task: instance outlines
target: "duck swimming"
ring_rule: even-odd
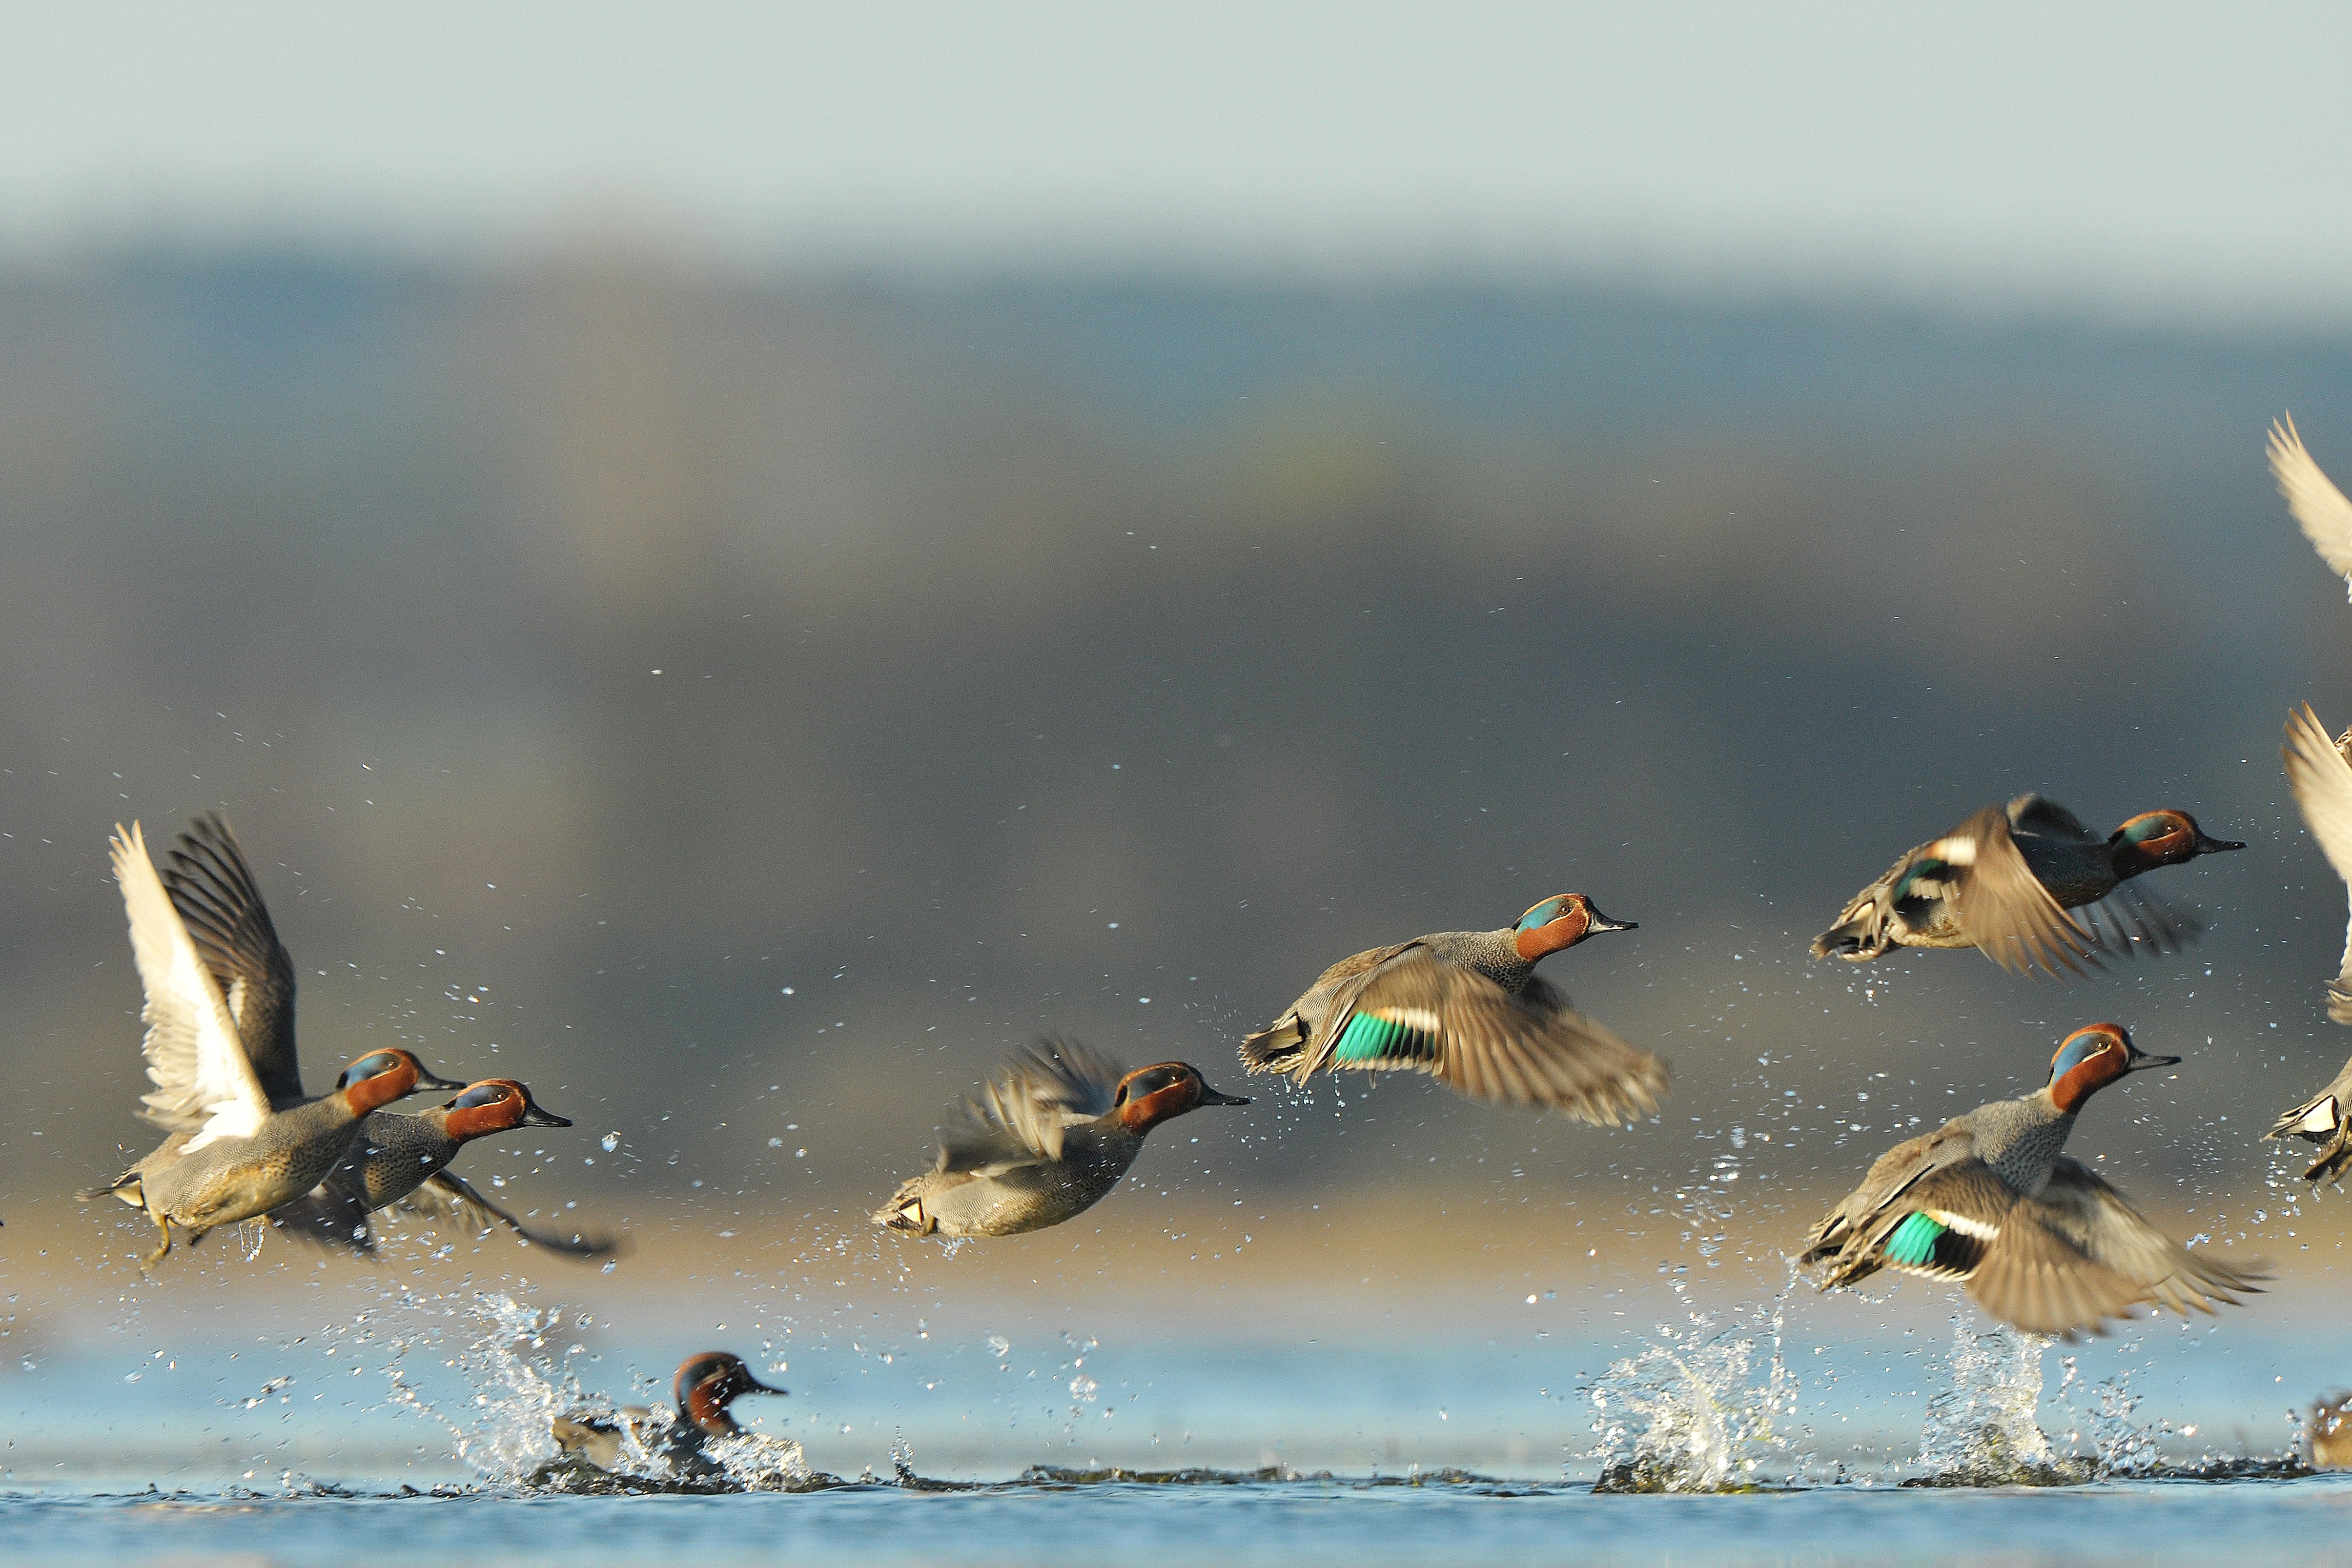
[[[525,1087],[512,1080],[486,1080],[471,1085],[434,1078],[421,1087],[483,1096],[470,1105],[455,1104],[418,1114],[382,1112],[372,1114],[346,1160],[312,1191],[271,1215],[272,1221],[296,1237],[373,1253],[368,1214],[390,1207],[475,1234],[501,1224],[527,1242],[573,1257],[596,1258],[615,1250],[613,1240],[533,1228],[488,1199],[446,1167],[464,1141],[525,1125],[571,1125],[538,1108]],[[310,1102],[301,1083],[294,1028],[296,984],[292,959],[278,936],[237,838],[223,814],[207,811],[194,817],[168,854],[163,883],[231,1011],[257,1076],[276,1109],[286,1110]],[[499,1083],[520,1097],[518,1104],[492,1089]]]
[[[2352,884],[2352,730],[2332,740],[2310,706],[2306,705],[2288,717],[2282,756],[2288,779],[2309,831],[2339,877]],[[2313,1097],[2282,1114],[2266,1137],[2299,1137],[2325,1146],[2303,1176],[2315,1184],[2338,1182],[2352,1157],[2352,1061],[2348,1061],[2333,1081]],[[2347,941],[2337,974],[2326,984],[2329,1018],[2339,1024],[2352,1024],[2352,925],[2347,925]]]
[[[1895,946],[1977,947],[2007,970],[2080,975],[2093,951],[2175,950],[2199,934],[2200,924],[2128,882],[2149,871],[2246,845],[2210,838],[2185,811],[2154,810],[2133,816],[2102,841],[2063,807],[2034,792],[1979,811],[1948,833],[1909,851],[1845,905],[1835,925],[1812,940],[1811,956],[1867,962]],[[2085,908],[2089,928],[2066,912]]]
[[[2210,1301],[2236,1304],[2239,1292],[2258,1292],[2262,1264],[2239,1269],[2201,1248],[2192,1252],[2156,1229],[2100,1176],[2061,1152],[2077,1115],[2093,1092],[2135,1071],[2177,1064],[2181,1059],[2143,1054],[2120,1024],[2098,1023],[2074,1031],[2059,1045],[2045,1085],[2031,1093],[1982,1105],[1889,1151],[1874,1164],[1864,1182],[1809,1232],[1801,1261],[1825,1265],[1822,1290],[1854,1284],[1883,1269],[1965,1282],[1969,1296],[1989,1314],[2020,1330],[2072,1337],[2144,1303],[2178,1312],[2212,1311]]]
[[[142,1260],[151,1269],[171,1250],[174,1225],[194,1241],[212,1228],[259,1216],[315,1186],[350,1151],[365,1115],[422,1087],[462,1087],[432,1075],[404,1049],[375,1051],[351,1063],[332,1094],[283,1110],[272,1108],[219,989],[165,893],[135,822],[127,834],[118,826],[110,842],[113,864],[123,893],[136,965],[146,992],[144,1056],[155,1089],[146,1093],[142,1117],[171,1133],[163,1144],[110,1184],[80,1194],[85,1199],[111,1196],[147,1213],[161,1233],[161,1245]]]
[[[1252,1102],[1212,1090],[1195,1067],[1174,1061],[1128,1072],[1108,1055],[1072,1040],[1049,1036],[1009,1060],[990,1082],[950,1108],[933,1169],[902,1183],[884,1207],[871,1217],[878,1225],[917,1235],[1005,1236],[1041,1229],[1066,1221],[1095,1205],[1117,1186],[1156,1125],[1205,1105],[1241,1106]]]
[[[706,1352],[687,1357],[674,1376],[674,1412],[656,1413],[643,1406],[622,1406],[610,1417],[580,1413],[555,1417],[551,1432],[562,1454],[610,1472],[625,1472],[630,1446],[680,1475],[713,1474],[719,1468],[703,1450],[708,1440],[751,1435],[730,1416],[731,1402],[749,1394],[787,1395],[787,1390],[761,1384],[738,1355],[724,1352]]]
[[[1242,1041],[1241,1059],[1251,1072],[1289,1072],[1302,1086],[1316,1071],[1410,1070],[1428,1073],[1465,1097],[1495,1104],[1532,1106],[1594,1124],[1629,1124],[1654,1113],[1668,1079],[1664,1063],[1571,1009],[1567,997],[1534,973],[1541,959],[1601,934],[1637,929],[1637,923],[1610,920],[1582,894],[1567,894],[1534,904],[1515,925],[1492,931],[1436,933],[1356,954],[1332,966],[1273,1024]]]

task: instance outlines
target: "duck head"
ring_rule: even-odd
[[[338,1078],[335,1088],[356,1115],[364,1115],[418,1090],[463,1090],[463,1082],[441,1078],[428,1071],[414,1054],[403,1049],[392,1049],[371,1053],[351,1062]]]
[[[2194,819],[2186,812],[2165,810],[2138,814],[2126,821],[2107,841],[2117,871],[2137,872],[2186,862],[2201,854],[2245,849],[2244,842],[2218,840],[2204,834]]]
[[[2077,1030],[2063,1040],[2054,1054],[2046,1090],[2059,1111],[2071,1114],[2076,1113],[2092,1093],[2134,1071],[2179,1064],[2181,1057],[2151,1055],[2138,1051],[2124,1026],[2104,1021]]]
[[[1120,1080],[1115,1092],[1112,1113],[1128,1131],[1141,1134],[1165,1121],[1204,1105],[1246,1106],[1251,1099],[1223,1094],[1210,1088],[1198,1070],[1189,1064],[1179,1061],[1151,1065],[1129,1073]]]
[[[572,1122],[539,1108],[526,1085],[517,1081],[493,1078],[470,1084],[443,1109],[444,1130],[450,1138],[462,1142],[525,1126],[570,1127]]]
[[[786,1395],[785,1389],[763,1385],[753,1376],[740,1357],[729,1353],[710,1352],[691,1355],[678,1367],[674,1383],[674,1401],[680,1419],[690,1423],[709,1437],[728,1437],[742,1431],[728,1411],[733,1399],[748,1394]]]
[[[1586,894],[1569,894],[1549,897],[1528,909],[1515,926],[1514,946],[1520,957],[1531,963],[1601,933],[1638,929],[1638,923],[1613,921],[1602,915]]]

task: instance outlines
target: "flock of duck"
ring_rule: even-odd
[[[161,1237],[143,1267],[224,1226],[262,1219],[299,1239],[370,1254],[375,1219],[389,1210],[477,1235],[501,1225],[529,1243],[584,1259],[614,1251],[616,1239],[530,1224],[489,1201],[447,1168],[466,1143],[521,1127],[568,1127],[513,1079],[446,1080],[405,1049],[377,1050],[349,1063],[327,1095],[305,1093],[295,1051],[293,968],[229,823],[208,812],[191,820],[158,872],[137,823],[110,840],[145,1002],[143,1118],[167,1134],[160,1146],[86,1198],[111,1197],[145,1213]],[[2073,1336],[2142,1306],[2209,1312],[2258,1288],[2263,1268],[2180,1245],[2137,1212],[2113,1185],[2063,1150],[2092,1094],[2136,1071],[2180,1061],[2143,1051],[2122,1025],[2096,1021],[2063,1038],[2039,1088],[1980,1106],[1886,1152],[1805,1238],[1801,1257],[1829,1289],[1887,1270],[1958,1282],[1991,1317],[2028,1332]],[[1482,1103],[1534,1108],[1596,1125],[1631,1124],[1653,1114],[1669,1082],[1664,1063],[1584,1015],[1537,970],[1545,959],[1598,936],[1635,929],[1574,892],[1548,898],[1495,931],[1432,933],[1340,959],[1239,1051],[1249,1073],[1414,1071]],[[1864,964],[1894,947],[1974,947],[2011,972],[2080,977],[2105,957],[2180,947],[2201,927],[2138,881],[2152,871],[2247,846],[2209,836],[2186,811],[2146,810],[2102,837],[2057,803],[2032,793],[1985,810],[1902,855],[1811,944],[1812,956]],[[902,1184],[873,1219],[913,1236],[1004,1237],[1066,1222],[1115,1190],[1156,1126],[1205,1106],[1246,1106],[1180,1061],[1128,1071],[1097,1049],[1051,1036],[1017,1054],[948,1112],[932,1166]],[[558,1419],[553,1435],[566,1452],[611,1469],[631,1445],[690,1469],[705,1438],[738,1436],[730,1404],[767,1388],[732,1354],[706,1351],[682,1364],[658,1444],[637,1440],[645,1412]],[[2288,718],[2283,760],[2305,822],[2337,873],[2352,884],[2352,729],[2332,740],[2307,705]],[[2293,516],[2327,564],[2352,586],[2352,505],[2310,458],[2290,420],[2272,427],[2268,459]],[[2323,1092],[2281,1116],[2270,1133],[2322,1145],[2306,1179],[2337,1181],[2352,1160],[2352,1061]],[[2328,994],[2330,1019],[2352,1025],[2352,930]],[[417,1113],[388,1108],[421,1090],[454,1096]]]

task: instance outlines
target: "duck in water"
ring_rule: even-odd
[[[631,1448],[680,1477],[716,1475],[721,1468],[705,1451],[709,1440],[751,1436],[731,1416],[732,1401],[750,1394],[786,1395],[787,1390],[761,1384],[736,1354],[708,1351],[689,1356],[680,1365],[674,1378],[672,1412],[658,1412],[640,1406],[621,1406],[611,1417],[580,1413],[555,1417],[551,1431],[562,1455],[612,1473],[627,1473]]]

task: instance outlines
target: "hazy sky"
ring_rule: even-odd
[[[369,7],[257,3],[62,5],[0,3],[0,251],[40,258],[125,243],[273,244],[497,260],[593,238],[725,264],[942,268],[1118,266],[1338,277],[1442,272],[1657,277],[1678,283],[2107,308],[2168,318],[2352,323],[2352,198],[2343,173],[2352,138],[2352,12],[2341,7],[1445,5],[1092,5],[407,4]]]

